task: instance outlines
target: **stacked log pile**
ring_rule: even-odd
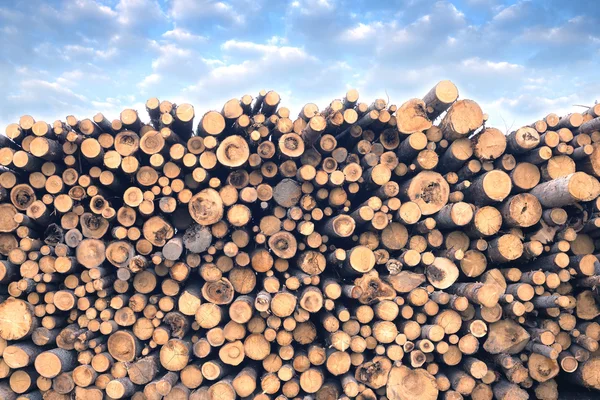
[[[193,106],[151,99],[146,102],[148,117],[128,108],[111,122],[102,113],[81,121],[72,115],[50,124],[25,115],[0,137],[0,394],[1,399],[135,399],[140,400],[327,399],[557,399],[564,381],[600,391],[600,264],[596,252],[600,230],[600,105],[561,117],[553,114],[507,134],[486,125],[487,117],[475,101],[459,98],[455,84],[443,80],[422,97],[397,106],[380,99],[365,104],[354,89],[322,110],[315,104],[306,104],[295,118],[273,90],[228,101],[221,109],[196,116]]]

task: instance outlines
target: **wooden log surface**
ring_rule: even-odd
[[[277,91],[265,91],[228,100],[222,108],[198,114],[191,104],[148,99],[145,113],[126,108],[112,121],[104,114],[47,123],[26,115],[6,128],[0,147],[0,399],[280,399],[528,399],[558,399],[573,384],[600,391],[600,250],[600,161],[599,106],[566,115],[548,114],[508,133],[486,125],[487,116],[474,100],[459,99],[459,90],[451,81],[441,81],[422,96],[394,106],[383,99],[365,100],[353,89],[323,107],[309,102],[296,115],[284,106]]]

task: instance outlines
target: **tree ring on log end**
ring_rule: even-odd
[[[449,185],[440,173],[429,171],[423,171],[416,175],[410,182],[407,192],[409,199],[417,204],[421,210],[422,215],[431,215],[438,211],[447,203],[449,195]]]
[[[33,317],[32,306],[28,303],[22,300],[13,298],[9,298],[0,304],[0,338],[7,340],[18,340],[24,338],[31,332],[33,323],[34,322]]]
[[[193,219],[199,224],[204,226],[211,225],[219,221],[223,216],[224,211],[223,202],[220,195],[215,189],[207,188],[193,196],[189,203],[189,212]]]
[[[229,167],[238,167],[243,165],[248,160],[250,153],[249,147],[245,139],[237,135],[229,136],[222,141],[217,149],[216,154],[218,161],[223,165]]]

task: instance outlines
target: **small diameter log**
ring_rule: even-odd
[[[459,283],[451,287],[449,291],[457,295],[466,297],[471,301],[477,304],[479,304],[485,307],[493,307],[498,303],[501,293],[498,287],[492,284],[485,284],[476,282],[474,283]]]
[[[517,236],[510,234],[505,234],[489,242],[488,245],[487,254],[490,261],[494,263],[504,263],[516,260],[523,254],[524,248],[522,242]]]
[[[306,143],[311,144],[317,141],[319,137],[323,134],[327,126],[326,119],[320,115],[316,115],[311,117],[306,126],[302,132],[302,137]]]
[[[438,164],[440,172],[450,172],[459,171],[463,165],[473,154],[473,148],[470,140],[465,138],[461,139],[458,139],[453,142],[440,159]]]
[[[350,237],[354,232],[356,225],[356,221],[350,216],[341,214],[328,220],[325,225],[322,232],[332,238],[343,238]]]
[[[507,137],[507,151],[514,155],[519,154],[525,153],[537,147],[540,142],[540,137],[538,133],[535,129],[528,127],[522,127],[517,130],[510,133]]]
[[[448,80],[444,80],[435,85],[425,96],[423,100],[425,104],[428,116],[431,121],[435,120],[440,115],[450,107],[458,98],[458,90],[452,82]]]
[[[485,205],[497,202],[502,201],[510,194],[512,187],[511,179],[505,172],[498,170],[494,170],[486,173],[475,179],[465,192],[467,198],[477,205]]]
[[[444,206],[435,216],[436,224],[437,229],[451,229],[464,226],[471,222],[473,215],[473,208],[468,203],[460,202],[455,203]]]

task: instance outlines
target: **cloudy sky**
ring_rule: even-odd
[[[222,106],[225,100],[248,93],[255,95],[261,88],[277,90],[282,96],[282,104],[296,111],[307,101],[325,107],[333,98],[341,98],[348,88],[356,87],[366,103],[380,96],[398,105],[411,97],[421,97],[439,80],[450,79],[458,85],[461,97],[478,101],[494,125],[504,130],[528,124],[550,112],[563,113],[581,109],[573,106],[593,104],[600,96],[600,17],[595,0],[440,0],[357,1],[341,0],[76,0],[68,1],[18,0],[0,2],[0,123],[2,127],[26,113],[50,122],[72,113],[82,119],[100,111],[114,118],[122,108],[133,107],[142,110],[146,98],[154,96],[176,102],[191,102],[199,113]]]

